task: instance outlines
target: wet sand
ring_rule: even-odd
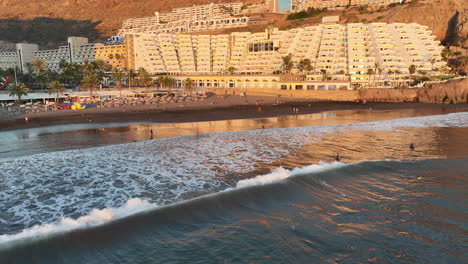
[[[468,104],[447,105],[433,104],[409,103],[369,103],[365,104],[354,102],[318,102],[296,101],[284,102],[278,105],[264,101],[264,105],[260,106],[255,105],[255,98],[250,98],[250,104],[246,105],[234,104],[227,103],[222,102],[214,104],[205,103],[197,105],[181,107],[180,105],[163,105],[159,108],[138,107],[128,108],[124,111],[119,108],[98,109],[96,108],[76,111],[68,110],[28,115],[29,122],[26,125],[23,115],[11,120],[0,120],[0,131],[55,125],[89,123],[130,122],[140,122],[169,123],[192,122],[224,120],[273,117],[289,115],[293,115],[293,108],[298,108],[298,114],[305,114],[316,113],[324,111],[345,110],[367,110],[371,111],[384,110],[413,109],[420,109],[435,110],[439,113],[445,109],[449,112],[461,112],[468,111]]]

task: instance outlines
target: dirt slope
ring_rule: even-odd
[[[50,46],[64,40],[67,35],[77,35],[86,36],[94,40],[102,36],[114,35],[120,27],[124,19],[132,17],[152,16],[155,11],[168,11],[172,8],[210,3],[235,2],[235,0],[2,0],[0,4],[0,40],[6,40],[15,42],[24,41],[37,42],[42,45]],[[260,2],[262,0],[243,0],[244,3]]]
[[[74,35],[86,36],[95,41],[116,33],[124,18],[150,16],[156,11],[167,11],[173,8],[197,4],[206,4],[212,2],[231,2],[235,0],[26,0],[2,0],[0,4],[0,39],[15,42],[25,41],[38,43],[43,46],[52,46],[64,43],[66,36]],[[379,11],[373,10],[364,14],[359,13],[358,8],[352,8],[345,11],[339,10],[328,11],[322,15],[341,15],[341,23],[358,22],[394,22],[417,23],[426,25],[432,30],[439,40],[453,40],[463,36],[468,36],[468,0],[416,0],[411,3]],[[262,14],[264,20],[257,22],[253,25],[241,30],[263,31],[266,26],[275,26],[285,29],[310,25],[315,25],[320,22],[320,17],[316,17],[299,20],[285,21],[285,15]],[[262,2],[262,0],[241,0],[245,3]]]

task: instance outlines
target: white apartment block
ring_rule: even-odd
[[[46,50],[41,50],[34,52],[34,58],[40,59],[44,61],[47,65],[48,69],[52,71],[59,72],[60,70],[60,63],[63,61],[80,64],[82,65],[86,61],[95,61],[95,43],[88,43],[88,39],[81,37],[69,37],[68,42],[66,46],[60,46],[56,49]]]
[[[213,4],[172,9],[172,12],[164,13],[155,12],[155,16],[139,18],[129,18],[124,21],[119,33],[121,35],[132,33],[146,33],[150,34],[167,33],[186,33],[233,28],[247,26],[249,21],[248,17],[240,16],[240,12],[242,7],[242,3],[237,3]]]
[[[355,23],[346,25],[334,24],[325,24],[282,31],[275,28],[270,28],[260,33],[242,32],[220,35],[146,34],[131,34],[126,36],[129,61],[129,67],[135,69],[144,68],[152,73],[159,74],[164,73],[177,75],[198,74],[225,74],[229,67],[234,67],[237,74],[269,74],[282,69],[282,58],[291,54],[294,65],[292,72],[299,73],[297,66],[302,59],[309,59],[314,70],[310,73],[310,80],[321,80],[325,74],[335,80],[350,80],[355,83],[367,83],[369,80],[368,69],[378,72],[381,82],[408,77],[410,65],[415,65],[418,71],[432,72],[434,69],[446,66],[440,55],[443,48],[426,26],[416,24],[392,23],[394,24],[378,23],[365,24]],[[395,75],[396,70],[401,74]]]
[[[236,2],[232,3],[228,3],[216,4],[213,3],[205,5],[195,5],[191,7],[174,8],[171,12],[163,13],[156,12],[155,15],[159,20],[159,22],[169,22],[185,20],[189,19],[194,20],[209,20],[213,18],[220,18],[227,17],[233,15],[239,15],[243,4],[240,2]]]
[[[32,60],[34,52],[38,50],[38,45],[34,44],[20,43],[15,44],[11,43],[0,43],[0,68],[5,69],[18,67],[22,71],[27,72],[28,69],[27,64]]]
[[[318,9],[327,8],[337,8],[349,6],[370,5],[382,6],[394,3],[401,3],[403,0],[291,0],[291,11],[296,12],[309,9],[310,8],[320,8]]]

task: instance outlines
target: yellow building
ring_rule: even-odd
[[[116,68],[122,69],[123,68],[127,68],[127,53],[125,44],[109,45],[97,44],[95,48],[96,60],[101,60],[105,61],[111,65]]]

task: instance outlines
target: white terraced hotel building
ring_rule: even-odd
[[[3,69],[15,68],[18,67],[22,71],[28,71],[27,63],[31,61],[33,56],[34,52],[38,50],[38,45],[34,44],[20,43],[15,44],[11,43],[0,42],[0,68]]]
[[[47,65],[48,69],[52,71],[59,72],[60,70],[60,63],[63,61],[80,64],[82,65],[85,61],[91,61],[95,60],[95,43],[88,43],[88,38],[78,37],[69,37],[68,42],[66,46],[60,46],[56,49],[46,50],[41,50],[34,52],[34,58],[40,59],[44,61]]]
[[[368,5],[372,5],[381,6],[388,5],[394,3],[399,3],[404,2],[401,0],[291,0],[291,10],[295,12],[305,10],[309,8],[320,8],[318,9],[327,8],[333,8],[351,6]]]
[[[242,2],[231,3],[200,5],[190,7],[176,8],[171,12],[165,13],[155,12],[155,15],[151,17],[135,18],[126,19],[123,23],[120,33],[122,35],[129,33],[148,33],[152,34],[163,33],[173,33],[177,32],[181,33],[196,32],[248,26],[248,17],[241,16]]]
[[[434,69],[447,66],[441,57],[442,47],[426,26],[416,24],[392,23],[394,24],[378,23],[363,24],[357,23],[343,25],[326,23],[319,25],[282,31],[275,28],[270,28],[261,33],[241,32],[218,35],[149,34],[126,34],[127,43],[128,67],[134,69],[144,68],[155,74],[192,75],[217,74],[226,74],[229,67],[234,67],[237,74],[270,74],[281,69],[283,57],[291,54],[295,66],[302,59],[310,59],[314,70],[309,74],[312,80],[322,80],[324,72],[335,80],[349,80],[354,83],[366,84],[369,78],[368,70],[380,71],[379,78],[382,82],[408,77],[410,65],[415,65],[418,70],[430,72]],[[298,73],[297,66],[291,71]],[[401,74],[394,74],[397,70]]]

